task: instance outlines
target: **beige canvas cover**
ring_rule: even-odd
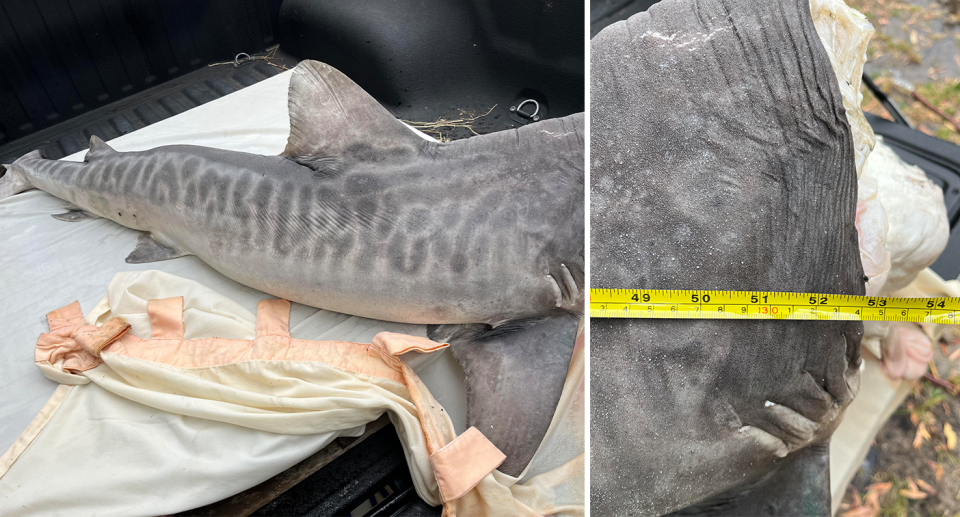
[[[474,428],[457,437],[450,418],[401,355],[436,352],[446,346],[420,337],[384,332],[365,343],[297,339],[288,332],[290,304],[282,300],[261,301],[255,322],[231,307],[229,300],[188,280],[155,271],[117,274],[107,298],[83,320],[76,302],[48,314],[50,330],[38,338],[34,359],[45,375],[63,384],[0,462],[0,508],[45,513],[123,515],[169,513],[203,505],[251,486],[295,463],[338,436],[360,434],[365,424],[388,412],[400,436],[418,495],[431,504],[444,504],[447,515],[540,515],[561,512],[581,515],[583,506],[582,405],[582,345],[578,347],[557,416],[530,469],[544,471],[523,481],[494,471],[504,456]],[[179,289],[186,297],[152,298]],[[194,324],[217,337],[189,333]],[[212,485],[218,490],[197,490]]]

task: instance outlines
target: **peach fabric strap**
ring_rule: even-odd
[[[79,326],[84,324],[82,311],[78,301],[75,301],[70,304],[61,308],[48,313],[47,318],[50,331],[53,332],[61,328],[69,326]]]
[[[152,339],[174,339],[179,340],[183,338],[183,297],[176,297],[164,299],[155,299],[148,302],[147,310],[152,326]]]
[[[120,318],[114,317],[104,323],[101,327],[91,326],[83,326],[79,328],[74,332],[73,337],[80,346],[86,351],[95,357],[99,358],[102,350],[116,341],[126,333],[130,329],[130,325]]]
[[[447,502],[460,498],[472,489],[487,475],[496,469],[505,459],[505,455],[476,428],[472,427],[439,450],[432,454],[430,458],[435,472],[442,500]]]
[[[374,337],[373,343],[384,347],[390,355],[397,356],[409,352],[414,351],[422,353],[430,353],[448,347],[448,344],[435,342],[426,338],[389,332],[381,332]]]
[[[122,337],[130,328],[129,324],[118,318],[111,318],[101,327],[84,324],[80,307],[78,301],[49,313],[47,317],[51,332],[40,334],[35,351],[35,362],[49,365],[67,373],[78,373],[95,367],[101,363],[99,356],[102,350]]]
[[[257,337],[270,336],[276,336],[289,337],[290,302],[283,299],[273,299],[259,301],[257,308],[256,331]]]

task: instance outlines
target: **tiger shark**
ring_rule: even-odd
[[[323,309],[389,321],[428,324],[430,336],[449,340],[466,374],[468,425],[476,426],[508,456],[500,470],[517,476],[531,459],[552,418],[572,352],[583,304],[584,266],[584,147],[582,114],[542,121],[514,129],[447,143],[432,142],[418,136],[338,70],[316,61],[304,61],[292,72],[288,101],[291,131],[283,154],[274,157],[186,145],[167,146],[139,152],[118,152],[94,136],[84,162],[48,161],[36,150],[14,161],[0,178],[0,199],[35,187],[72,204],[68,212],[54,217],[69,221],[98,216],[143,233],[126,262],[143,263],[193,255],[231,279],[276,296]]]

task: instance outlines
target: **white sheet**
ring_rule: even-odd
[[[398,430],[418,494],[434,505],[441,501],[414,405],[406,399],[407,389],[396,381],[380,380],[309,361],[263,360],[184,368],[125,355],[124,350],[102,352],[104,363],[79,375],[59,371],[55,377],[65,383],[47,406],[10,453],[0,457],[0,515],[16,509],[26,514],[119,516],[167,514],[205,505],[262,481],[322,447],[337,436],[356,435],[385,409]],[[456,514],[486,516],[583,515],[584,481],[583,448],[583,344],[578,345],[561,398],[559,412],[523,483],[496,471],[483,477],[476,489],[456,501]],[[86,324],[101,323],[116,315],[126,320],[139,338],[148,338],[153,330],[147,311],[147,300],[184,296],[183,329],[186,340],[209,334],[236,339],[254,338],[255,319],[244,307],[196,282],[157,271],[117,273],[107,290],[107,298],[87,312]],[[367,341],[372,321],[320,311],[290,330],[296,337],[319,327]],[[444,442],[455,436],[448,420],[433,398],[421,391],[436,423],[441,423]]]
[[[29,504],[28,515],[56,515],[147,516],[175,513],[220,500],[268,479],[325,446],[338,436],[360,436],[363,426],[345,432],[308,435],[284,435],[265,432],[205,419],[167,413],[127,400],[91,383],[73,388],[67,402],[53,416],[36,444],[28,449],[0,483],[0,515]],[[99,479],[94,473],[106,473],[107,478]],[[37,482],[38,472],[42,474],[43,482]]]

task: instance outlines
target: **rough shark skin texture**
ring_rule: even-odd
[[[324,309],[390,321],[458,326],[473,329],[450,342],[456,350],[483,345],[492,339],[510,343],[526,336],[536,347],[499,347],[499,357],[471,357],[469,369],[519,379],[512,394],[476,375],[467,379],[469,424],[481,429],[509,457],[506,473],[517,476],[533,456],[553,416],[572,353],[576,324],[583,310],[584,260],[584,147],[582,114],[539,122],[521,128],[448,143],[429,142],[414,134],[347,77],[325,64],[305,60],[294,70],[289,89],[291,133],[282,156],[266,156],[190,146],[167,146],[140,152],[118,152],[94,138],[84,163],[44,160],[36,151],[18,159],[0,178],[0,198],[36,187],[75,205],[61,220],[79,220],[91,214],[146,233],[127,261],[146,262],[193,254],[231,279],[279,297]],[[506,400],[525,410],[490,412],[482,409]]]
[[[865,291],[855,223],[857,184],[853,142],[834,71],[813,25],[808,0],[665,0],[645,12],[606,28],[591,41],[591,288],[764,290],[862,295]],[[605,515],[660,515],[686,508],[686,515],[747,515],[761,507],[765,515],[829,515],[830,504],[826,444],[859,386],[860,322],[797,322],[592,319],[591,326],[591,503],[593,512]]]

